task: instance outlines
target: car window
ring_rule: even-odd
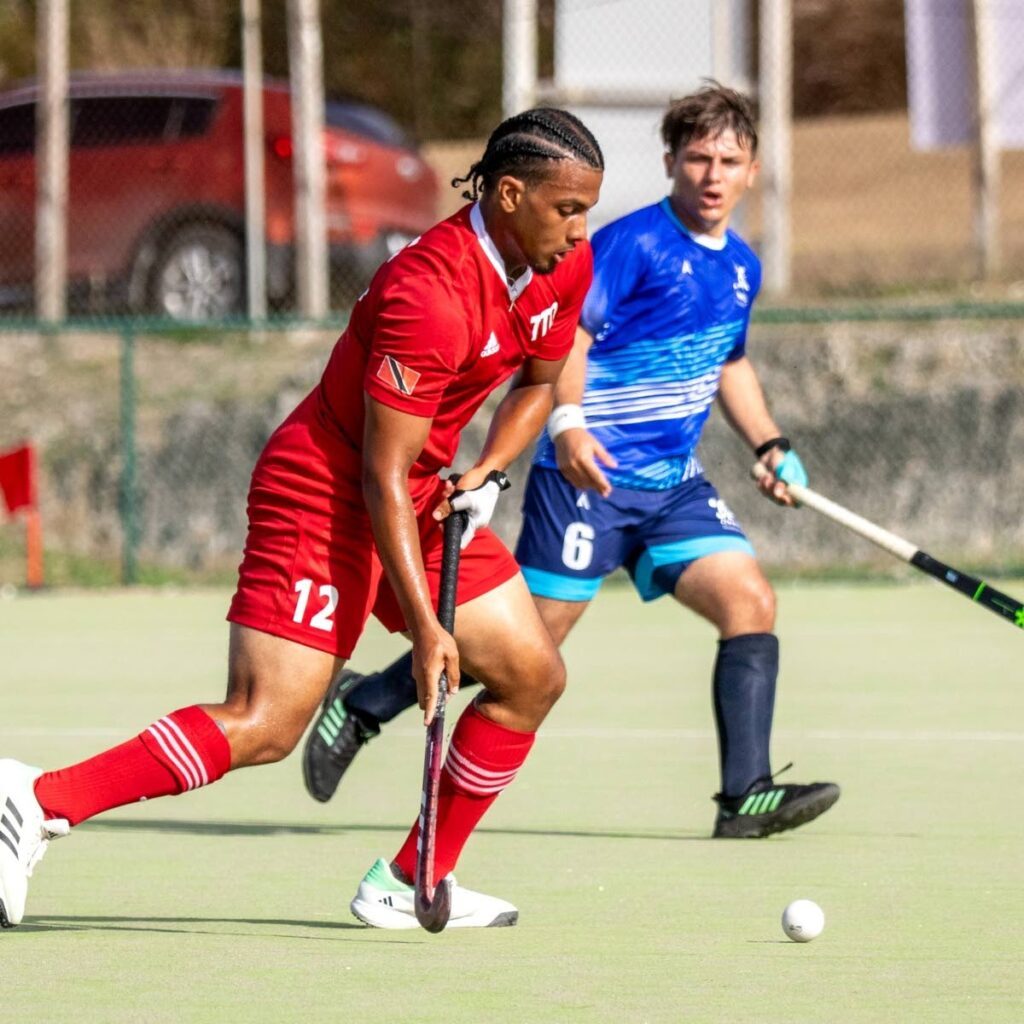
[[[0,109],[0,154],[10,156],[30,152],[34,149],[35,131],[35,104],[24,104],[16,106]]]
[[[390,116],[374,108],[350,102],[340,101],[328,101],[325,105],[325,120],[327,125],[340,128],[387,145],[405,148],[413,148],[412,140]]]
[[[152,142],[164,139],[169,125],[173,97],[147,96],[117,96],[113,97],[80,98],[72,100],[72,120],[71,141],[72,147],[93,147]]]
[[[183,98],[176,101],[176,113],[180,110],[180,124],[177,134],[181,137],[194,137],[204,134],[210,125],[216,104],[216,100],[209,98]]]

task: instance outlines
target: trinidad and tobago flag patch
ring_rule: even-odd
[[[401,393],[407,395],[412,395],[421,374],[403,365],[391,356],[385,356],[378,369],[376,376]]]

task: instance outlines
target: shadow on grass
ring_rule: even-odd
[[[388,832],[405,835],[409,830],[409,824],[318,824],[154,819],[138,820],[106,818],[90,821],[79,828],[123,832],[162,832],[203,836],[267,836],[280,835],[343,836],[347,834]],[[551,837],[556,838],[592,838],[658,841],[698,841],[711,840],[708,835],[684,834],[673,831],[628,831],[509,828],[493,828],[484,827],[476,829],[474,834]]]
[[[255,934],[265,937],[322,941],[332,939],[332,935],[308,935],[262,931],[268,927],[284,927],[335,932],[361,932],[367,937],[345,936],[356,941],[372,941],[416,945],[417,941],[410,939],[383,938],[378,930],[369,929],[361,923],[348,922],[244,918],[165,916],[128,917],[124,916],[42,915],[19,927],[18,933],[65,931],[102,931],[113,932],[174,933],[196,935],[233,936],[251,938]],[[217,924],[234,925],[251,925],[261,929],[257,934],[251,931],[240,932],[203,927]],[[372,930],[374,937],[368,935]]]

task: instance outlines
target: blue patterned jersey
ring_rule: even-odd
[[[651,490],[670,489],[701,471],[694,453],[718,389],[722,365],[744,355],[750,312],[761,283],[760,262],[748,245],[731,230],[721,239],[694,235],[678,220],[667,198],[605,226],[593,236],[594,278],[579,322],[594,338],[588,357],[583,405],[588,428],[619,462],[617,470],[604,469],[613,486]],[[545,432],[538,444],[534,463],[555,468],[555,447]]]

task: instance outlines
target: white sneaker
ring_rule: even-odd
[[[355,917],[369,926],[388,929],[414,929],[419,927],[415,912],[414,887],[395,877],[388,862],[380,857],[365,875],[350,906]],[[452,887],[452,906],[447,928],[476,927],[505,927],[517,924],[518,912],[513,905],[503,900],[463,888],[457,884],[453,875],[447,875]]]
[[[44,822],[43,811],[34,795],[34,783],[43,771],[10,759],[1,759],[0,764],[0,928],[16,927],[23,918],[29,877],[45,853],[50,839],[67,835],[71,829],[66,819],[52,819]]]

